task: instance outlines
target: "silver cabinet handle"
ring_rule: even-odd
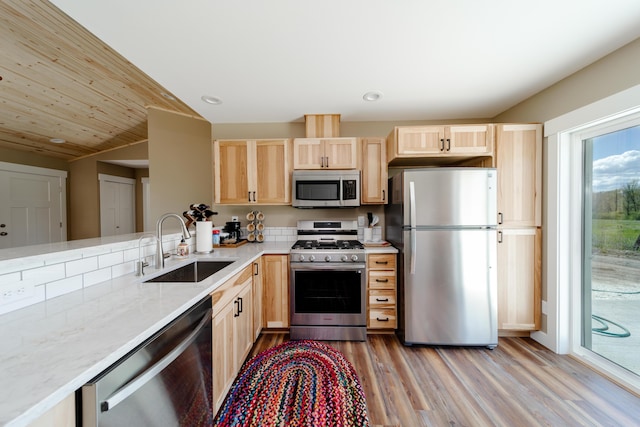
[[[106,412],[112,409],[151,380],[165,368],[179,357],[196,339],[201,330],[206,326],[211,323],[212,309],[209,309],[200,322],[196,327],[187,337],[160,360],[150,367],[127,384],[115,392],[100,404],[101,412]]]
[[[416,226],[416,207],[415,188],[415,184],[412,180],[409,183],[410,201],[410,225],[411,229],[410,233],[411,247],[410,274],[415,274],[415,266],[417,245]]]
[[[498,224],[503,224],[503,215],[500,211],[498,214]]]

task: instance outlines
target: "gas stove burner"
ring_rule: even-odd
[[[357,240],[335,240],[329,241],[307,240],[297,240],[291,249],[316,250],[324,250],[341,249],[345,250],[360,249],[364,248],[363,244]]]

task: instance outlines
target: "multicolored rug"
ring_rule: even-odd
[[[341,352],[325,344],[309,340],[290,341],[264,351],[245,363],[218,413],[214,422],[214,426],[356,426],[360,427],[369,425],[365,396],[355,370]]]

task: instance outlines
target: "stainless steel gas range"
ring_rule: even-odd
[[[292,247],[290,260],[290,306],[291,310],[290,339],[343,340],[355,340],[362,341],[366,339],[366,260],[364,248],[361,242],[357,240],[357,221],[307,221],[297,222],[297,234],[298,240]]]

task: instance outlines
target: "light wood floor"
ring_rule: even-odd
[[[438,348],[422,346],[404,347],[394,335],[369,335],[367,342],[331,342],[327,343],[342,352],[356,369],[366,395],[371,426],[604,426],[640,426],[640,397],[628,392],[570,357],[555,354],[529,338],[500,338],[498,347],[493,350],[481,348]],[[288,334],[262,334],[254,346],[251,356],[288,340]]]

